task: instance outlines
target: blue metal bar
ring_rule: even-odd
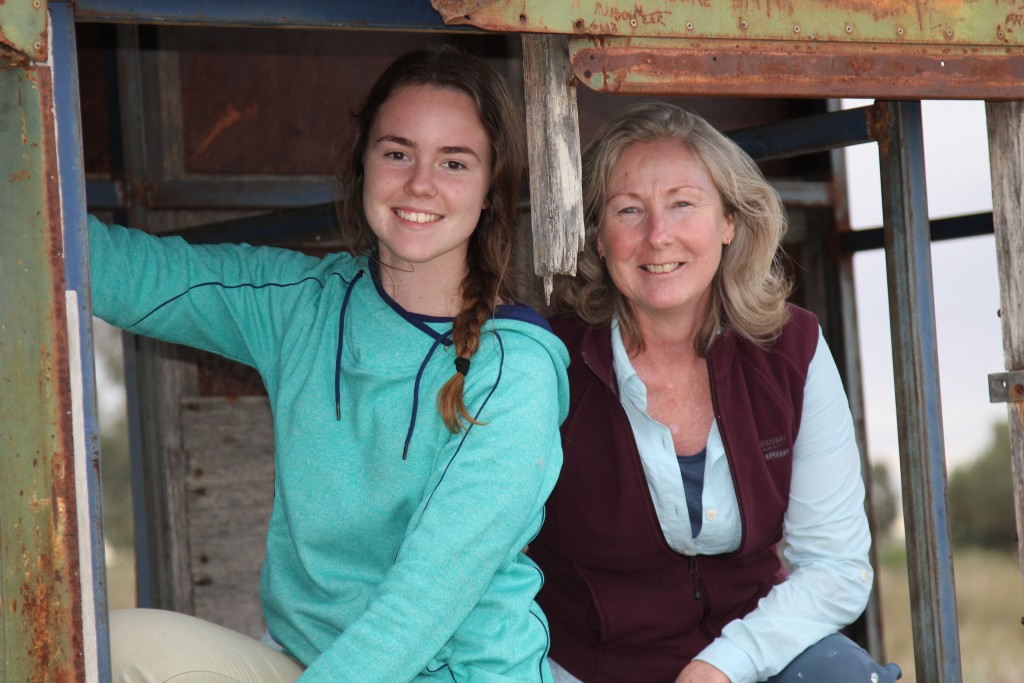
[[[336,197],[338,190],[338,181],[328,177],[320,179],[300,179],[292,177],[236,178],[205,177],[201,179],[160,180],[154,185],[150,198],[146,205],[146,209],[278,209],[302,207],[330,202]]]
[[[117,209],[123,207],[125,203],[120,181],[111,180],[86,180],[87,205],[91,211]]]
[[[885,244],[894,371],[912,619],[917,680],[932,683],[962,683],[944,451],[925,176],[923,135],[920,101],[876,103],[872,116],[871,129],[879,145]]]
[[[88,501],[77,499],[78,515],[83,515],[82,506],[87,502],[89,539],[79,539],[91,548],[90,558],[80,557],[80,562],[91,561],[92,586],[83,586],[82,610],[92,610],[95,627],[95,645],[85,638],[85,648],[96,648],[86,654],[86,668],[96,667],[101,681],[109,680],[110,673],[107,587],[104,540],[102,524],[99,434],[92,326],[92,314],[85,211],[86,203],[77,58],[74,18],[70,4],[52,1],[49,5],[51,24],[50,38],[53,57],[53,93],[58,145],[57,158],[61,190],[61,210],[64,229],[64,269],[67,289],[76,292],[80,366],[80,377],[71,377],[72,384],[81,381],[86,467],[76,469],[76,478],[85,476]]]
[[[994,229],[992,212],[930,220],[930,238],[932,242],[989,234],[993,234]],[[843,233],[840,237],[840,248],[843,253],[853,253],[884,248],[884,228],[871,228]]]
[[[439,15],[426,0],[389,0],[381,2],[366,2],[362,0],[291,0],[287,3],[276,0],[215,1],[201,0],[78,0],[75,4],[76,21],[111,23],[237,26],[254,27],[299,27],[342,28],[368,30],[397,30],[484,33],[481,29],[465,26],[446,26]]]
[[[731,131],[726,134],[758,162],[819,152],[873,141],[868,126],[868,118],[872,107],[863,107],[792,119],[768,125]]]
[[[235,220],[206,224],[174,233],[195,244],[236,243],[243,242],[254,245],[277,245],[337,240],[340,234],[337,212],[334,204],[329,203],[248,217]]]

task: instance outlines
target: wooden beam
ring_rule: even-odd
[[[553,274],[575,274],[577,254],[583,249],[584,239],[579,131],[575,86],[568,58],[567,37],[555,35],[524,34],[523,39],[524,79],[530,172],[531,209],[535,273],[544,279],[545,300],[550,300]]]
[[[993,218],[998,264],[1004,360],[1006,371],[1024,371],[1024,261],[1021,256],[1024,252],[1024,101],[990,102],[986,104],[993,201]],[[1020,400],[1018,392],[1010,392],[1018,397],[1008,403],[1008,420],[1019,554],[1024,582],[1024,401]]]

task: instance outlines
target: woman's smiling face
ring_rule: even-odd
[[[381,107],[372,126],[363,162],[365,177],[363,200],[366,219],[378,240],[380,261],[385,265],[402,269],[450,268],[461,276],[465,271],[468,242],[485,208],[490,183],[492,158],[489,138],[480,120],[476,105],[470,96],[458,90],[428,86],[405,86],[395,91]]]
[[[726,214],[721,197],[705,164],[684,144],[677,140],[633,144],[624,150],[612,168],[606,188],[606,199],[597,245],[614,283],[629,302],[640,323],[668,316],[702,316],[709,300],[711,284],[721,260],[723,245],[731,241],[735,234],[734,218]]]

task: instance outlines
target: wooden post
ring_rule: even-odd
[[[999,277],[1002,332],[1005,368],[1009,372],[1024,370],[1024,224],[1024,118],[1024,101],[990,102],[986,103],[993,202],[993,216]],[[1019,392],[1010,391],[1011,398],[1008,404],[1008,420],[1019,554],[1024,582],[1024,403]]]
[[[579,130],[575,87],[568,55],[568,38],[563,35],[539,34],[524,34],[522,40],[530,173],[531,209],[535,273],[544,279],[545,301],[550,299],[553,274],[575,274],[578,253],[583,249],[584,241]]]

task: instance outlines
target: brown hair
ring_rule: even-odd
[[[597,251],[596,241],[601,229],[606,201],[606,188],[613,168],[624,150],[634,144],[673,140],[683,143],[705,164],[721,197],[726,214],[735,219],[735,239],[723,251],[721,264],[712,282],[710,305],[695,340],[696,353],[705,357],[718,330],[731,329],[760,346],[776,338],[789,317],[784,302],[792,288],[779,260],[779,246],[787,224],[782,201],[750,157],[739,147],[699,116],[662,101],[630,106],[602,125],[582,154],[583,199],[586,228],[584,251],[580,254],[576,277],[561,280],[552,300],[557,312],[574,314],[589,325],[604,325],[616,316],[627,347],[633,351],[643,350],[644,342],[629,303],[615,285]]]
[[[372,126],[381,107],[397,89],[408,86],[427,86],[450,89],[467,94],[474,100],[482,124],[490,140],[492,164],[485,208],[468,244],[467,273],[462,284],[462,305],[454,320],[452,338],[458,357],[471,358],[479,347],[481,329],[501,300],[513,300],[516,281],[512,268],[517,206],[526,165],[525,135],[519,107],[514,104],[503,77],[483,59],[449,46],[416,51],[400,57],[387,68],[367,94],[358,110],[353,113],[353,132],[340,164],[339,178],[346,186],[346,195],[339,208],[340,222],[347,246],[356,254],[374,250],[378,242],[368,223],[363,208],[364,173],[363,160]],[[462,429],[461,418],[476,423],[466,409],[463,397],[464,376],[456,371],[437,394],[438,409],[448,429],[455,434]]]

